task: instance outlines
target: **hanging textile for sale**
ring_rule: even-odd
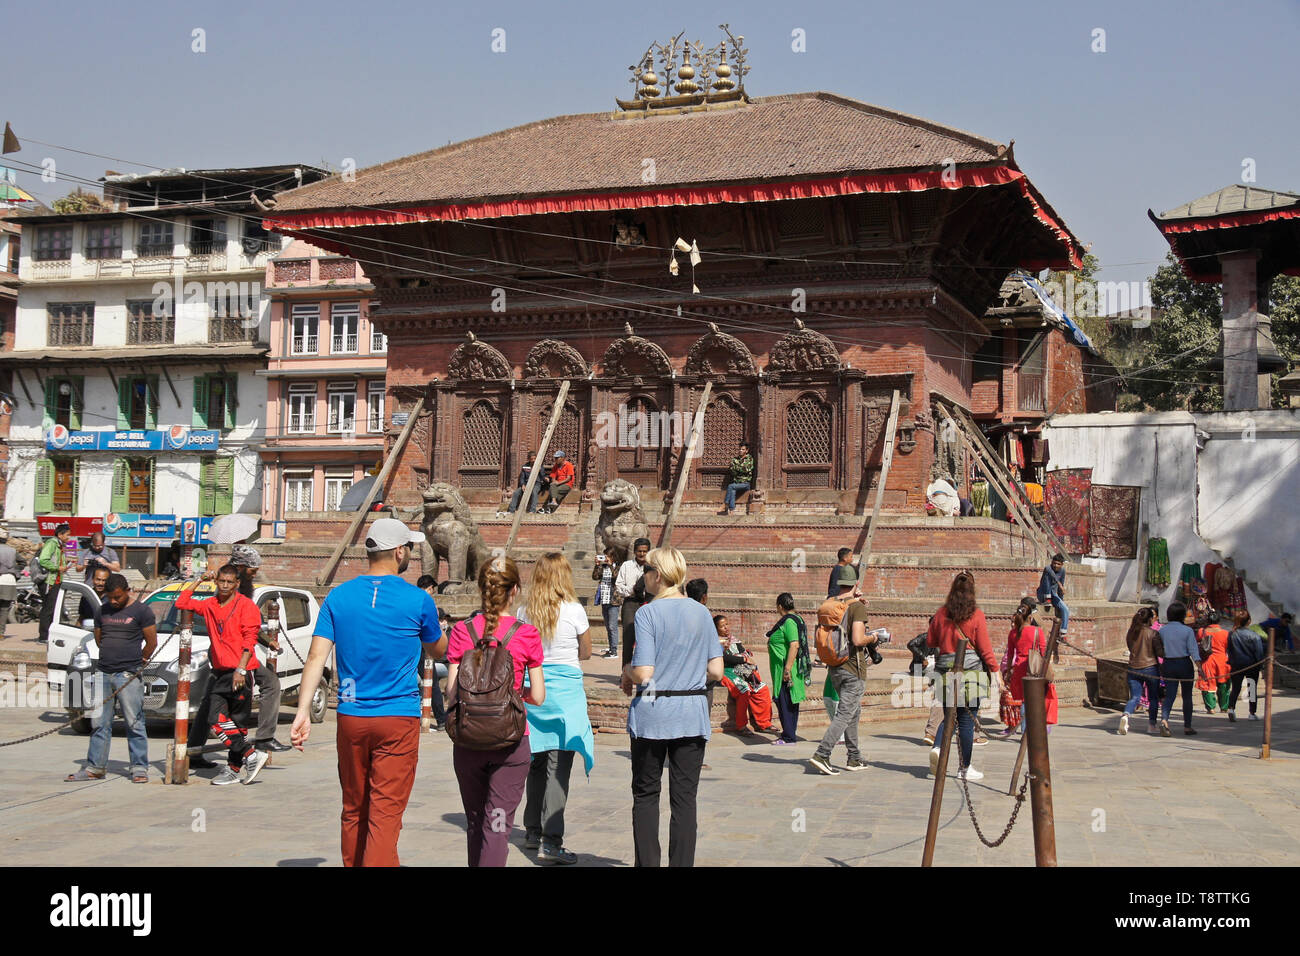
[[[1190,610],[1193,600],[1193,584],[1201,580],[1201,566],[1197,563],[1184,563],[1181,568],[1179,578],[1179,596],[1181,600]]]
[[[1168,588],[1170,581],[1170,562],[1167,539],[1161,538],[1150,538],[1148,542],[1147,567],[1146,577],[1147,583],[1154,587],[1161,589]]]
[[[1238,611],[1247,610],[1244,579],[1238,575],[1234,575],[1232,586],[1224,591],[1225,596],[1221,605],[1215,605],[1223,614],[1232,615]],[[1230,569],[1221,568],[1220,572],[1226,570],[1231,574]]]
[[[1023,469],[1025,466],[1025,462],[1023,446],[1023,442],[1017,437],[1012,437],[1012,443],[1016,467]]]
[[[977,516],[992,517],[992,510],[990,504],[989,488],[986,479],[977,479],[971,483],[971,500]]]

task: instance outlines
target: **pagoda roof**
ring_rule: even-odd
[[[1232,184],[1160,214],[1148,210],[1148,216],[1166,239],[1188,277],[1196,281],[1219,282],[1223,278],[1218,255],[1255,249],[1260,255],[1259,274],[1266,278],[1282,273],[1300,274],[1300,194],[1240,184]]]

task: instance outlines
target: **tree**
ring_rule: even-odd
[[[66,196],[55,200],[52,204],[53,211],[57,214],[72,214],[88,212],[105,212],[112,211],[113,207],[107,203],[97,194],[83,190],[79,187]]]

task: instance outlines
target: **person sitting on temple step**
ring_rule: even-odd
[[[747,442],[740,441],[738,453],[730,462],[724,507],[718,514],[731,516],[735,511],[737,495],[749,492],[753,486],[755,471],[755,461]]]
[[[564,499],[573,488],[576,478],[574,466],[566,457],[564,451],[557,451],[554,456],[554,461],[550,470],[546,488],[548,495],[548,501],[541,509],[543,513],[551,514],[555,512]]]
[[[536,456],[536,451],[529,451],[523,462],[519,474],[516,488],[507,511],[498,511],[497,518],[503,518],[508,514],[512,514],[518,509],[525,491],[532,467],[532,463]],[[533,513],[537,511],[538,497],[544,483],[540,479],[534,484],[525,513]]]

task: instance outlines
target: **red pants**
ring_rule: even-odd
[[[343,866],[399,866],[397,846],[403,815],[415,780],[420,736],[419,717],[365,717],[337,715],[337,748],[342,796],[341,837]]]
[[[756,692],[740,693],[732,681],[724,676],[721,681],[730,694],[735,706],[734,727],[738,730],[746,729],[751,716],[757,728],[765,731],[772,726],[772,700],[770,690],[767,686]]]

